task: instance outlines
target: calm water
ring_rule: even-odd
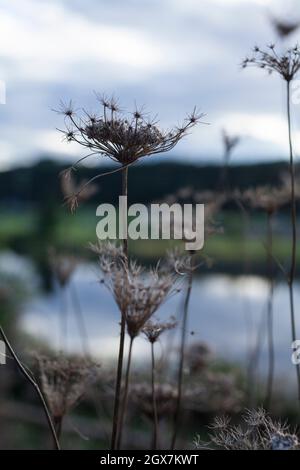
[[[217,356],[244,363],[249,355],[249,348],[254,346],[258,329],[264,339],[261,361],[261,372],[264,373],[266,362],[265,322],[268,292],[268,285],[263,278],[252,276],[231,277],[226,275],[212,275],[195,279],[191,299],[189,325],[189,341],[203,340],[209,344]],[[88,345],[92,353],[103,358],[114,358],[117,350],[119,329],[118,325],[119,315],[116,305],[104,286],[99,284],[97,266],[90,264],[79,266],[74,276],[73,282],[84,316],[84,320],[88,336]],[[47,342],[57,349],[62,341],[61,334],[60,298],[57,291],[49,294],[37,295],[24,307],[19,325],[27,332],[39,339]],[[276,375],[289,381],[294,380],[295,371],[290,359],[291,351],[288,293],[286,286],[281,282],[275,289],[274,300],[274,334],[276,350]],[[69,291],[64,299],[67,314],[65,318],[67,335],[64,341],[64,347],[69,351],[82,351],[82,338],[79,332],[78,319],[74,312],[71,295]],[[17,271],[19,276],[26,273],[26,280],[31,275],[31,283],[38,285],[38,280],[29,262],[11,255],[1,255],[0,266],[10,266],[12,271]],[[161,318],[180,314],[182,295],[178,294],[167,302],[159,312]],[[171,354],[175,352],[179,331],[166,334],[159,346],[159,354]],[[148,343],[140,338],[135,345],[134,353],[137,360],[142,360],[149,355]],[[297,283],[295,297],[296,313],[300,306],[300,285]],[[300,338],[300,318],[298,322],[299,340]]]

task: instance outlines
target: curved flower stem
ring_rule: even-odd
[[[269,294],[267,312],[267,321],[268,343],[268,350],[269,360],[268,369],[267,388],[265,402],[265,408],[269,409],[271,404],[273,388],[274,372],[275,361],[274,354],[273,322],[273,296],[274,290],[273,267],[273,260],[272,256],[273,248],[273,231],[272,227],[273,217],[273,213],[268,212],[267,217],[267,245],[268,249],[267,258],[267,263],[269,282]]]
[[[122,444],[122,438],[123,430],[126,414],[128,402],[128,396],[130,376],[131,365],[132,353],[132,349],[133,345],[134,337],[130,337],[129,350],[126,370],[125,377],[124,391],[121,410],[117,437],[117,448],[120,449]]]
[[[171,449],[174,450],[176,442],[179,424],[179,421],[181,409],[182,394],[183,382],[183,373],[185,352],[186,340],[186,335],[188,314],[189,304],[192,286],[193,276],[193,272],[192,259],[190,262],[190,268],[188,274],[188,282],[183,311],[183,319],[181,341],[180,354],[177,383],[177,397],[175,410],[174,417],[174,423],[173,434],[171,444]]]
[[[154,348],[154,344],[155,343],[151,342],[151,359],[152,365],[151,370],[151,374],[152,396],[153,418],[153,434],[152,445],[152,449],[155,450],[157,449],[158,439],[158,420],[157,405],[156,401],[155,380],[155,359]]]
[[[119,351],[118,356],[117,374],[116,383],[114,404],[113,421],[111,443],[111,451],[116,449],[118,429],[119,423],[119,418],[121,398],[121,389],[123,366],[124,349],[125,337],[125,316],[121,315]],[[128,193],[128,168],[127,166],[122,169],[122,195],[127,197]],[[123,241],[123,246],[125,257],[125,261],[128,262],[128,243],[126,237]]]
[[[292,339],[293,343],[296,339],[296,325],[295,321],[294,300],[294,284],[296,265],[297,232],[296,223],[297,216],[296,211],[295,184],[295,173],[292,142],[291,129],[290,95],[290,81],[287,81],[287,110],[288,132],[289,146],[290,160],[289,167],[291,183],[291,211],[292,233],[292,245],[291,264],[288,282],[290,303],[291,327]],[[300,402],[300,365],[296,364],[296,369],[298,392],[298,399]]]
[[[57,438],[60,440],[62,429],[62,423],[63,419],[62,417],[58,417],[54,419],[54,421],[56,432]]]
[[[60,450],[60,446],[59,442],[52,419],[45,400],[41,391],[38,385],[34,379],[30,375],[22,364],[5,334],[3,329],[0,325],[0,333],[6,346],[10,352],[12,357],[15,361],[18,368],[21,373],[25,378],[35,389],[37,393],[45,414],[53,439],[54,443],[54,447],[56,450]]]

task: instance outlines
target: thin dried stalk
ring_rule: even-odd
[[[273,213],[268,213],[267,218],[267,235],[268,243],[267,241],[268,250],[267,259],[269,282],[269,292],[267,312],[267,320],[268,342],[268,350],[269,360],[268,369],[267,388],[265,402],[265,408],[269,410],[272,399],[273,387],[274,376],[275,360],[274,349],[273,316],[273,298],[274,290],[273,267],[273,260],[272,256],[273,248],[273,232],[272,227]]]
[[[158,414],[157,412],[156,393],[155,387],[156,383],[155,376],[156,371],[155,364],[154,343],[152,341],[151,346],[151,379],[152,395],[153,417],[153,432],[152,445],[152,449],[155,450],[157,449],[158,441]]]
[[[188,315],[189,305],[192,287],[193,277],[193,273],[192,260],[190,260],[190,266],[188,272],[187,290],[184,303],[183,314],[182,332],[181,337],[180,355],[178,372],[177,383],[177,395],[176,406],[174,415],[173,430],[171,445],[172,450],[175,448],[179,425],[180,416],[181,408],[182,395],[183,381],[183,374],[185,353],[186,343],[186,335]]]
[[[125,333],[126,327],[125,314],[121,314],[120,338],[119,347],[118,359],[117,372],[115,394],[114,404],[113,421],[111,441],[111,450],[115,450],[116,446],[119,424],[119,418],[121,398],[121,389],[122,377],[123,365],[124,353]],[[122,171],[122,196],[128,196],[128,169],[126,166]],[[125,257],[125,262],[128,263],[128,242],[126,238],[123,241],[123,249]]]
[[[131,369],[132,351],[133,344],[135,337],[131,337],[130,339],[129,348],[126,371],[125,376],[125,381],[124,388],[122,405],[121,409],[120,418],[118,429],[117,442],[117,448],[120,449],[122,444],[123,431],[126,415],[128,403],[128,396],[130,376]]]
[[[291,185],[291,212],[292,234],[292,246],[291,261],[290,272],[288,280],[289,293],[290,303],[291,325],[292,340],[293,342],[297,339],[296,330],[295,316],[294,305],[294,284],[296,265],[297,232],[296,227],[296,206],[295,183],[295,173],[292,142],[291,129],[290,97],[290,81],[287,81],[287,111],[288,133],[290,160],[289,166]],[[296,371],[298,390],[298,399],[300,403],[300,365],[298,364],[294,367],[296,367]]]
[[[38,385],[34,379],[30,375],[22,364],[5,334],[3,329],[0,325],[0,333],[7,347],[16,363],[17,366],[21,373],[29,383],[33,386],[36,391],[44,411],[48,424],[51,433],[53,438],[54,447],[56,450],[60,450],[60,446],[59,441],[52,418],[43,395]]]

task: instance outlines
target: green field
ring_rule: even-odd
[[[14,249],[20,253],[33,254],[50,245],[66,250],[79,252],[83,255],[89,256],[88,243],[96,241],[96,225],[98,220],[93,209],[79,209],[77,213],[73,215],[69,214],[63,207],[50,216],[50,221],[46,219],[47,214],[41,214],[33,209],[13,210],[1,210],[0,241],[0,249]],[[257,214],[251,218],[246,230],[239,212],[229,212],[222,215],[222,220],[218,220],[218,225],[223,227],[223,233],[217,233],[206,240],[203,253],[213,260],[213,269],[240,271],[247,264],[250,270],[264,270],[266,256],[265,239],[265,220],[263,215]],[[131,253],[146,262],[150,262],[163,257],[166,251],[175,245],[174,241],[162,240],[136,240],[129,243]],[[290,253],[290,245],[288,229],[289,225],[288,218],[276,220],[274,235],[274,255],[283,262],[287,261]],[[287,227],[287,231],[283,233],[283,227]],[[182,242],[176,242],[179,246]],[[298,260],[300,256],[298,252]]]

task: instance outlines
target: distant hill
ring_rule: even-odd
[[[139,202],[144,203],[158,199],[168,194],[174,193],[177,189],[188,186],[198,190],[215,189],[220,179],[221,166],[213,165],[200,166],[187,163],[166,162],[159,164],[148,164],[145,160],[131,167],[129,172],[130,192],[129,198],[131,202]],[[69,164],[59,164],[51,160],[42,160],[30,167],[18,168],[7,171],[0,172],[0,203],[41,203],[46,202],[61,203],[62,199],[58,174]],[[283,162],[272,163],[237,165],[231,166],[228,171],[230,187],[244,189],[251,186],[267,184],[277,184],[280,180],[280,174],[287,169],[287,163]],[[110,201],[115,202],[119,192],[121,173],[115,173],[98,180],[99,192],[91,201]],[[79,180],[88,179],[100,172],[104,172],[116,167],[108,166],[102,166],[98,168],[89,168],[83,167],[75,175]]]

